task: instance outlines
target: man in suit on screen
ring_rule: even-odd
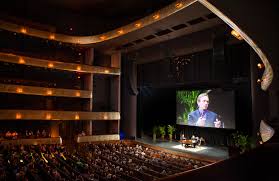
[[[209,101],[209,97],[207,93],[201,93],[197,98],[198,109],[188,114],[188,125],[206,127],[211,127],[220,128],[221,126],[221,122],[222,121],[218,120],[217,114],[213,112],[208,110]]]

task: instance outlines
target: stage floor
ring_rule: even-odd
[[[190,147],[186,147],[186,148],[179,143],[178,141],[174,141],[174,140],[171,142],[168,140],[163,141],[159,139],[156,140],[156,142],[152,142],[154,141],[150,138],[148,137],[145,137],[141,138],[137,138],[136,141],[147,144],[160,147],[166,149],[177,152],[181,153],[185,153],[190,154],[194,156],[203,157],[214,160],[218,161],[223,160],[229,158],[228,150],[227,147],[213,146],[205,145],[201,146],[197,146],[194,148]]]

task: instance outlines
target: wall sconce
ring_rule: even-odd
[[[46,119],[49,120],[52,118],[52,115],[48,113],[47,115],[46,113]]]
[[[79,120],[80,118],[78,114],[75,115],[75,120]]]
[[[21,56],[18,61],[19,64],[25,64],[25,61]]]
[[[22,117],[21,113],[16,113],[16,119],[21,119]]]
[[[258,63],[257,66],[260,70],[261,69],[265,66],[261,63]]]
[[[106,70],[103,72],[108,73],[109,73],[109,70]]]
[[[52,63],[48,63],[48,68],[53,68],[54,66],[54,64]]]
[[[74,94],[78,97],[80,97],[80,92],[76,92],[76,94]]]
[[[263,81],[261,79],[257,79],[257,83],[261,83]]]
[[[81,66],[77,66],[76,69],[78,71],[82,70],[81,69]]]
[[[23,27],[20,29],[20,31],[21,33],[26,34],[27,33],[27,29]]]
[[[104,119],[107,120],[108,118],[108,116],[106,115],[104,115]]]
[[[56,35],[53,34],[49,35],[49,39],[52,40],[56,39],[55,38],[55,36]]]
[[[23,89],[21,88],[17,88],[16,91],[18,93],[22,93],[23,91]]]
[[[47,92],[47,95],[52,95],[53,94],[52,90],[47,90],[46,94]]]

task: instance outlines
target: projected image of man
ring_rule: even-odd
[[[221,122],[222,121],[218,120],[217,114],[213,112],[208,110],[209,102],[209,97],[207,93],[202,93],[197,97],[197,101],[198,109],[188,114],[188,125],[198,126],[205,127],[213,127],[220,128],[221,126]]]

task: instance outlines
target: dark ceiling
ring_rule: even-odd
[[[112,30],[124,25],[126,25],[136,20],[144,17],[174,2],[176,0],[46,0],[10,0],[1,2],[0,11],[1,19],[12,21],[18,23],[23,23],[26,25],[45,30],[48,30],[71,35],[91,35],[98,34]]]

